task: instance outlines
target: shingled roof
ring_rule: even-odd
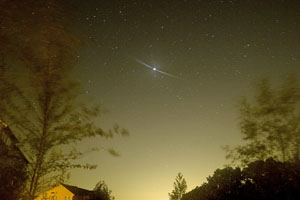
[[[90,196],[94,194],[94,192],[92,191],[81,188],[74,186],[67,185],[65,184],[60,184],[62,185],[66,188],[76,196]]]

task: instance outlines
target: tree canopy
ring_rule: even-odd
[[[279,162],[271,158],[261,162],[261,160],[249,163],[246,167],[242,169],[238,167],[237,168],[227,167],[223,169],[217,169],[212,176],[207,178],[207,182],[182,196],[182,200],[228,200],[232,199],[259,200],[263,199],[265,200],[300,199],[300,168],[299,164],[290,162]]]
[[[268,158],[270,156],[277,160],[298,162],[300,158],[300,94],[299,79],[295,76],[291,75],[286,77],[279,88],[272,88],[269,80],[265,79],[258,82],[256,89],[256,93],[253,102],[244,97],[239,106],[240,116],[240,128],[245,144],[239,146],[229,151],[228,158],[231,158],[234,162],[238,162],[245,164],[249,162]]]
[[[104,181],[99,181],[96,185],[94,189],[94,193],[95,195],[93,199],[94,200],[113,200],[115,199],[113,195],[112,197],[112,191],[108,189],[108,187]]]
[[[105,131],[93,122],[100,116],[101,110],[98,106],[88,106],[80,100],[81,91],[79,83],[72,76],[72,68],[76,59],[76,51],[80,40],[67,29],[67,21],[59,1],[55,0],[42,1],[38,0],[13,1],[1,0],[0,4],[4,11],[0,13],[3,25],[0,31],[0,42],[5,48],[0,50],[0,93],[0,118],[9,126],[20,141],[23,149],[29,158],[29,182],[27,190],[28,199],[32,199],[42,187],[54,184],[59,181],[63,182],[67,178],[69,169],[76,168],[94,169],[95,165],[74,162],[83,153],[74,147],[79,142],[85,138],[98,136],[111,139],[115,134],[128,135],[128,131],[116,125],[112,130]],[[14,71],[9,69],[19,70],[21,76],[15,77]],[[106,149],[111,155],[119,155],[114,150]],[[73,147],[64,148],[65,145],[73,145]]]

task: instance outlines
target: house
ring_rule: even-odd
[[[24,165],[28,164],[29,163],[28,160],[18,146],[18,141],[17,139],[8,126],[8,125],[1,120],[0,121],[0,146],[4,148],[7,154],[6,156],[13,158],[21,159],[24,163]]]
[[[84,189],[74,186],[72,186],[64,184],[59,184],[59,185],[47,191],[36,198],[34,199],[37,200],[92,200],[94,195],[94,192],[89,190]]]

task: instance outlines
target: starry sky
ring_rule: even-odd
[[[121,153],[120,158],[113,157],[104,152],[96,152],[83,157],[82,161],[98,164],[98,169],[90,171],[73,170],[70,184],[85,188],[92,189],[99,180],[105,180],[117,200],[167,200],[177,173],[182,172],[187,182],[189,190],[202,184],[215,169],[221,168],[227,163],[222,145],[238,145],[241,141],[238,125],[238,115],[237,102],[243,96],[253,96],[253,84],[260,78],[269,77],[275,85],[288,73],[300,74],[300,1],[294,0],[205,0],[123,1],[73,0],[64,2],[63,6],[66,12],[72,19],[70,27],[83,42],[79,50],[74,74],[80,81],[89,101],[100,104],[108,111],[97,123],[104,128],[110,128],[115,122],[130,130],[130,136],[126,138],[118,137],[110,141],[96,140],[84,140],[81,146],[112,147]],[[147,65],[157,69],[152,71]]]

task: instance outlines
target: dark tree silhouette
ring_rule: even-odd
[[[18,155],[18,151],[17,153],[15,149],[10,149],[1,142],[0,143],[0,193],[1,199],[10,200],[16,200],[20,198],[23,192],[27,178],[27,174],[26,167],[24,160],[20,157]]]
[[[175,179],[175,180],[174,184],[173,182],[174,188],[171,193],[169,193],[170,200],[180,200],[185,193],[187,189],[187,187],[186,180],[184,179],[182,174],[180,173],[179,172]]]
[[[207,182],[184,195],[182,200],[228,200],[232,199],[259,200],[263,199],[266,200],[277,200],[288,199],[295,200],[300,198],[300,167],[298,163],[286,162],[279,162],[271,158],[264,161],[256,161],[249,164],[244,169],[227,167],[223,169],[217,169],[212,176],[207,178]]]
[[[108,189],[108,187],[104,181],[99,181],[96,185],[94,189],[94,193],[95,195],[93,199],[94,200],[112,200],[116,199],[111,195],[112,191]]]

